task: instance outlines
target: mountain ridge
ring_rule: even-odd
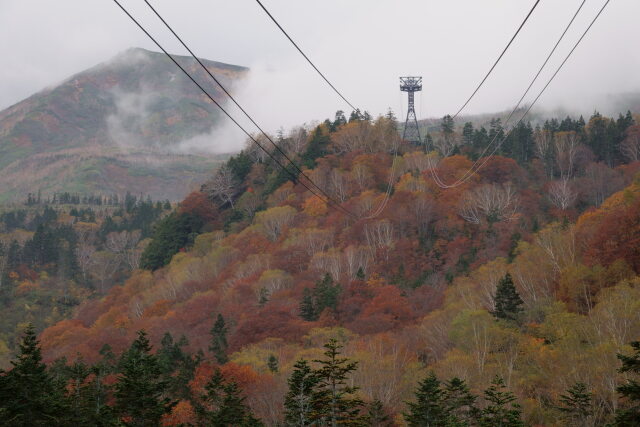
[[[191,189],[184,186],[184,174],[169,173],[166,177],[163,169],[152,167],[156,163],[174,163],[184,165],[185,172],[201,180],[219,161],[214,150],[187,151],[179,144],[196,136],[210,133],[219,122],[220,115],[186,77],[181,76],[171,61],[162,54],[138,48],[131,48],[106,61],[71,76],[56,85],[46,88],[0,112],[0,196],[0,200],[16,200],[26,191],[41,190],[45,192],[68,191],[74,186],[81,191],[110,193],[123,191],[124,187],[131,186],[133,191],[143,190],[145,185],[138,185],[135,174],[118,174],[119,180],[110,185],[111,178],[104,166],[99,166],[95,179],[82,173],[81,163],[92,158],[102,164],[125,163],[129,154],[137,161],[123,167],[123,171],[135,170],[142,156],[150,159],[151,197],[179,200]],[[248,73],[248,68],[214,61],[201,60],[229,88]],[[208,78],[193,58],[176,56],[177,60],[199,79]],[[220,90],[212,90],[212,96],[223,101]],[[51,173],[45,176],[40,172],[46,168]],[[71,162],[80,169],[69,169]],[[31,176],[41,177],[32,181]]]

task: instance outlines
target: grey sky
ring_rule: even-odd
[[[424,76],[424,92],[417,99],[419,117],[436,116],[455,112],[487,70],[533,4],[533,0],[288,0],[264,0],[265,4],[332,81],[355,104],[378,115],[390,107],[397,111],[407,102],[401,98],[397,83],[400,75],[416,74]],[[156,7],[201,57],[251,67],[255,73],[239,95],[260,122],[270,129],[322,119],[347,106],[320,80],[252,0],[152,0]],[[0,71],[0,108],[6,107],[43,88],[102,61],[133,45],[157,50],[110,0],[0,0],[0,54],[4,61]],[[640,90],[640,28],[636,22],[640,14],[639,0],[611,0],[610,5],[541,101],[547,107],[563,106],[593,109],[598,95]],[[582,0],[543,0],[501,64],[465,112],[472,113],[502,110],[515,103]],[[173,53],[185,53],[153,16],[142,0],[122,1]],[[549,67],[550,71],[558,64],[605,0],[589,0]]]

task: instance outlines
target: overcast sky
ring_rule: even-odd
[[[351,102],[377,115],[390,107],[396,111],[407,107],[398,89],[399,75],[422,75],[425,89],[416,99],[419,117],[433,117],[455,112],[481,79],[533,4],[534,0],[262,0],[292,36]],[[250,111],[270,129],[323,119],[347,107],[314,73],[253,0],[151,0],[200,57],[251,67],[254,74],[240,95]],[[0,0],[0,58],[0,108],[5,108],[41,89],[134,46],[157,50],[111,0]],[[613,0],[540,102],[547,107],[563,106],[593,109],[598,95],[640,90],[640,0]],[[489,112],[506,109],[515,103],[582,0],[543,0],[500,65],[465,113]],[[150,13],[142,0],[121,0],[174,53],[186,53]],[[605,0],[588,0],[549,69],[554,70]],[[551,71],[544,74],[541,83],[549,77]]]

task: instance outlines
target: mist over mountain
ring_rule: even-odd
[[[164,54],[137,48],[132,48],[99,65],[81,72],[10,107],[0,113],[0,200],[13,200],[21,198],[28,192],[123,193],[127,191],[148,194],[155,198],[178,200],[199,184],[218,162],[218,155],[233,150],[214,137],[207,136],[218,125],[221,113],[176,67]],[[230,88],[249,71],[244,67],[203,60],[208,69]],[[177,60],[218,99],[222,92],[208,84],[209,78],[193,58],[176,56]]]

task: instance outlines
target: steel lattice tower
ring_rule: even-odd
[[[400,90],[408,93],[408,110],[403,133],[403,140],[419,144],[422,142],[416,116],[414,104],[414,93],[422,90],[422,77],[410,76],[405,77],[400,77]]]

